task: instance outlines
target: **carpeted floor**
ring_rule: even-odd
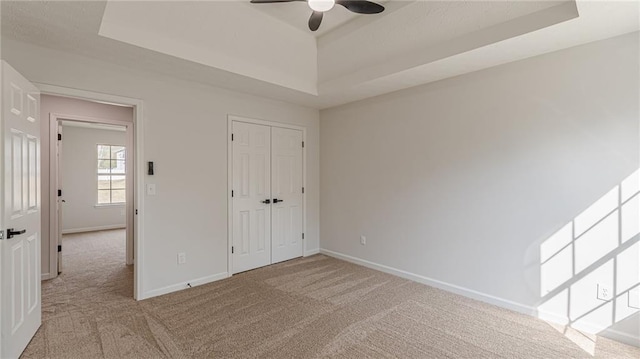
[[[587,352],[552,326],[536,319],[322,255],[299,259],[236,275],[226,280],[139,302],[132,300],[132,268],[124,266],[124,234],[121,230],[64,236],[65,272],[59,278],[43,283],[43,325],[23,354],[24,358],[311,358],[319,357],[376,358],[640,358],[640,349],[602,338],[585,336]]]

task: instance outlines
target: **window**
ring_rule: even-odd
[[[97,191],[97,202],[99,205],[104,204],[116,204],[125,203],[126,197],[125,146],[105,145],[97,145],[97,159],[98,165],[97,176],[98,180]]]

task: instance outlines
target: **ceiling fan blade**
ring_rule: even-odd
[[[319,27],[323,18],[323,12],[314,11],[311,15],[310,19],[308,24],[311,31],[316,31]]]
[[[362,0],[337,0],[336,3],[341,5],[353,12],[361,14],[375,14],[383,12],[385,10],[384,6],[378,4],[370,1]]]
[[[249,2],[256,4],[275,3],[293,2],[298,1],[307,1],[305,0],[252,0]]]

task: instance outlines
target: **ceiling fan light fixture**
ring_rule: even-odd
[[[278,3],[289,2],[306,1],[308,5],[313,11],[309,19],[308,23],[310,31],[317,31],[321,24],[324,13],[332,9],[337,4],[341,5],[351,12],[359,14],[377,14],[383,12],[385,7],[369,0],[250,0],[251,3],[257,4]]]
[[[335,0],[308,0],[308,4],[311,9],[318,12],[325,12],[331,10],[335,5]]]

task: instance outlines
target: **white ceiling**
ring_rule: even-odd
[[[148,1],[144,2],[66,1],[2,1],[2,38],[21,41],[107,61],[131,68],[160,73],[202,83],[318,108],[326,108],[525,58],[639,30],[639,2],[595,1],[392,1],[385,3],[387,10],[381,15],[354,16],[339,6],[326,14],[319,32],[314,34],[307,29],[308,9],[305,3],[262,5],[250,4],[246,1]]]

